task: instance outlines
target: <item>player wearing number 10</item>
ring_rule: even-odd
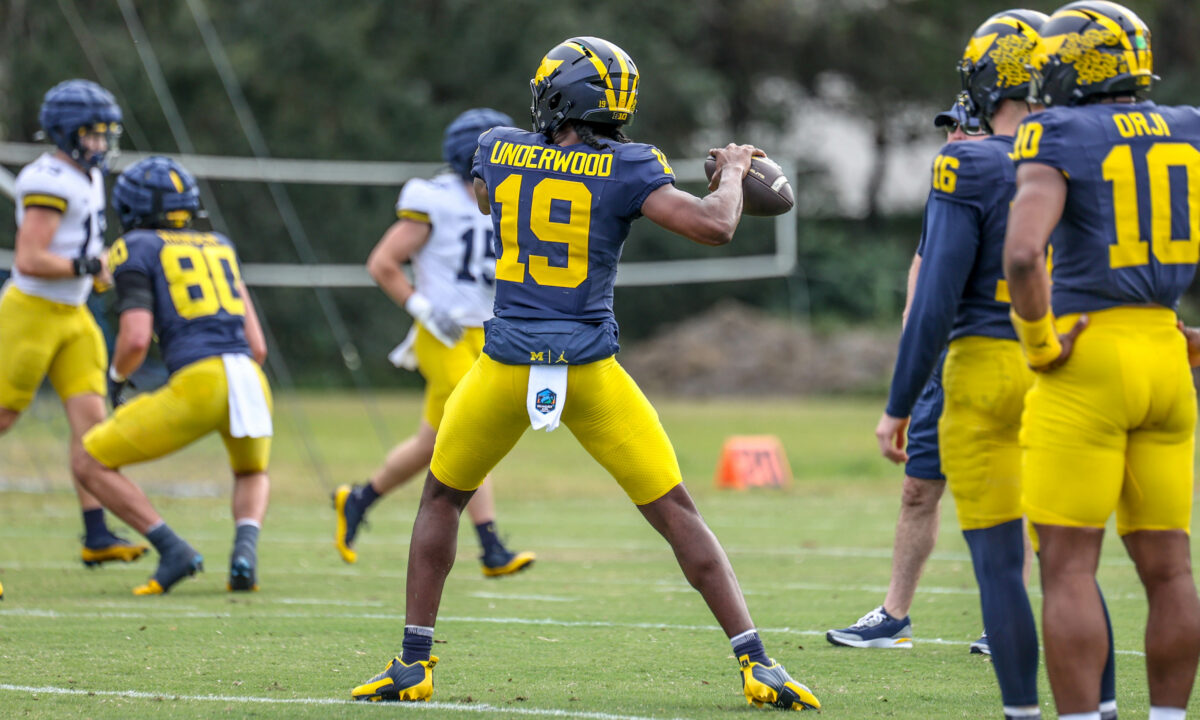
[[[1193,279],[1200,254],[1200,112],[1193,108],[1158,106],[1144,99],[1153,81],[1149,28],[1132,12],[1112,2],[1085,1],[1062,7],[1047,20],[1032,56],[1031,97],[1048,109],[1023,121],[1014,144],[1018,187],[1008,224],[1004,260],[1012,301],[1014,323],[1029,362],[1039,373],[1027,398],[1022,427],[1024,507],[1040,541],[1046,664],[1060,717],[1095,718],[1107,645],[1102,606],[1094,580],[1106,522],[1115,509],[1118,530],[1145,586],[1149,607],[1145,643],[1152,720],[1183,719],[1200,655],[1200,604],[1192,576],[1188,536],[1192,511],[1196,401],[1185,337],[1177,328],[1176,304]],[[1046,278],[1043,256],[1048,241],[1054,248],[1053,287]],[[1085,316],[1089,327],[1076,337],[1059,335]]]
[[[120,326],[109,376],[109,396],[119,406],[125,379],[143,363],[152,335],[157,337],[170,376],[164,388],[135,397],[83,436],[84,453],[76,465],[87,486],[108,508],[149,539],[161,557],[153,578],[133,591],[139,595],[161,594],[201,567],[202,557],[168,527],[138,487],[117,471],[123,466],[165,456],[215,430],[223,437],[235,481],[232,502],[236,533],[227,587],[234,592],[257,589],[257,537],[267,508],[269,483],[266,473],[272,433],[270,389],[259,365],[267,354],[262,332],[243,282],[234,246],[223,235],[189,229],[201,206],[196,181],[178,164],[164,157],[150,157],[127,168],[114,186],[113,197],[125,234],[110,249]]]
[[[716,153],[715,191],[701,199],[674,188],[674,175],[663,154],[651,145],[630,142],[619,129],[635,113],[639,78],[633,59],[614,44],[592,36],[565,40],[546,54],[531,82],[534,133],[501,127],[481,135],[473,170],[480,209],[492,215],[497,238],[495,318],[486,323],[484,352],[449,397],[410,543],[403,652],[376,677],[351,691],[359,700],[427,700],[433,693],[433,631],[444,583],[454,559],[459,516],[485,476],[514,445],[528,427],[554,429],[561,419],[585,448],[614,477],[650,523],[669,541],[688,580],[698,589],[733,644],[747,701],[790,709],[819,708],[818,700],[765,654],[724,551],[699,514],[683,484],[675,453],[652,406],[616,360],[617,330],[612,304],[617,262],[631,223],[641,215],[696,242],[715,246],[729,242],[741,216],[743,180],[754,148],[731,145]]]

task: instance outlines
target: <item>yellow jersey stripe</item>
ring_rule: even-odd
[[[38,194],[29,194],[24,196],[22,202],[24,208],[35,207],[42,207],[59,211],[65,214],[68,204],[66,199],[48,194],[40,193]]]
[[[432,224],[429,213],[408,209],[399,209],[397,212],[397,217],[402,220],[407,220],[427,224]]]

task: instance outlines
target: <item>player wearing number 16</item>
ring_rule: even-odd
[[[257,589],[257,540],[268,502],[267,466],[272,433],[270,389],[259,365],[267,354],[262,332],[241,276],[235,248],[224,235],[189,229],[201,206],[196,180],[175,161],[153,156],[128,167],[114,185],[113,200],[125,233],[110,249],[120,326],[109,374],[109,393],[116,408],[112,417],[88,431],[75,467],[87,486],[113,512],[146,537],[159,553],[159,565],[150,581],[134,590],[137,595],[163,594],[179,581],[201,569],[202,557],[167,525],[138,487],[118,471],[120,467],[165,456],[214,431],[222,435],[234,479],[232,503],[236,532],[227,587],[234,592]],[[153,336],[157,337],[170,376],[165,386],[121,405],[124,380],[142,364]]]
[[[1107,644],[1102,604],[1094,580],[1106,522],[1115,510],[1117,529],[1145,587],[1149,606],[1145,644],[1151,720],[1184,718],[1200,655],[1200,604],[1192,576],[1188,539],[1192,514],[1196,402],[1185,337],[1178,331],[1176,308],[1200,261],[1200,115],[1195,108],[1158,106],[1144,99],[1154,81],[1149,30],[1137,15],[1114,2],[1086,1],[1063,6],[1047,20],[1032,56],[1031,99],[1048,107],[1023,121],[1014,144],[1018,185],[1008,225],[1004,256],[1015,325],[1030,366],[1039,371],[1027,399],[1022,425],[1024,507],[1040,541],[1046,666],[1060,717],[1095,718]],[[1053,287],[1044,273],[1044,249],[1053,243]],[[1074,339],[1061,335],[1085,316],[1089,326]]]
[[[529,428],[553,430],[561,421],[618,483],[652,526],[668,540],[687,579],[697,588],[733,644],[747,701],[791,709],[819,707],[816,697],[766,656],[725,553],[699,514],[682,480],[674,450],[652,406],[617,360],[617,328],[612,305],[618,258],[632,222],[641,216],[694,241],[712,246],[731,242],[743,208],[742,183],[755,148],[733,144],[716,152],[715,191],[701,199],[675,188],[673,172],[664,155],[653,146],[629,141],[620,129],[635,113],[640,76],[631,57],[616,45],[595,37],[575,37],[556,46],[545,55],[531,82],[533,133],[502,126],[481,135],[473,167],[478,208],[492,216],[497,242],[495,317],[486,323],[484,351],[448,399],[410,543],[403,652],[378,675],[351,692],[359,700],[427,700],[433,694],[433,632],[444,584],[454,560],[459,515],[489,472]],[[570,478],[571,467],[546,467],[550,477]]]

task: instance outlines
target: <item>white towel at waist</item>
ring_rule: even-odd
[[[557,428],[560,422],[566,398],[568,366],[531,365],[529,371],[527,403],[527,410],[533,430],[545,429],[548,433]]]
[[[230,432],[233,437],[243,437],[258,438],[272,436],[273,430],[271,414],[259,377],[259,371],[252,358],[242,354],[223,354],[222,358],[227,379]]]

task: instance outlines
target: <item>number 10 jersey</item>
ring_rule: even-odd
[[[1068,192],[1062,217],[1051,237],[1054,254],[1052,307],[1056,315],[1102,310],[1123,305],[1157,304],[1173,310],[1192,280],[1200,257],[1200,111],[1190,107],[1167,107],[1145,102],[1135,104],[1117,103],[1048,109],[1028,117],[1019,128],[1012,154],[1018,165],[1029,161],[1057,168],[1067,178]]]

